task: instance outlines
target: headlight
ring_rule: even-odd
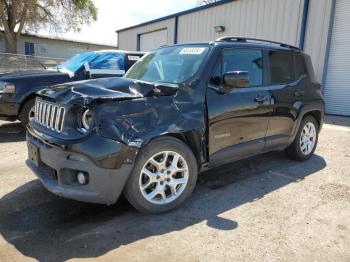
[[[87,131],[92,129],[94,125],[94,121],[93,114],[91,111],[92,110],[87,109],[83,112],[81,122],[84,129]]]
[[[7,82],[1,82],[0,80],[0,94],[11,94],[15,93],[15,85]]]

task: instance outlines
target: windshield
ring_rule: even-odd
[[[186,46],[179,46],[167,47],[156,50],[149,53],[138,62],[126,73],[125,78],[145,81],[150,82],[161,82],[178,84],[184,82],[194,76],[198,71],[209,49],[208,45],[197,46],[191,45]]]
[[[72,72],[74,72],[81,68],[84,64],[92,60],[96,55],[96,53],[94,52],[86,52],[88,53],[78,54],[76,55],[66,61],[62,64],[57,66],[56,68],[59,69],[68,70]]]

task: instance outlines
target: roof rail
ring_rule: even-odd
[[[267,40],[255,38],[240,37],[228,36],[224,36],[226,37],[222,37],[215,40],[217,42],[229,42],[233,41],[238,42],[246,42],[250,41],[257,42],[269,43],[278,45],[282,47],[299,50],[300,52],[300,48],[297,47],[292,45],[287,44],[274,41]]]

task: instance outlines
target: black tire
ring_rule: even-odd
[[[197,162],[195,156],[188,146],[176,138],[166,136],[164,137],[158,138],[149,143],[146,147],[141,150],[137,158],[132,174],[131,174],[124,191],[124,195],[133,206],[138,210],[145,213],[163,213],[175,208],[184,202],[194,190],[196,184],[198,172]],[[188,170],[188,178],[187,183],[182,192],[176,199],[169,203],[157,204],[152,203],[144,197],[140,187],[140,177],[142,173],[141,171],[150,158],[158,153],[164,152],[162,151],[171,151],[175,152],[181,156],[187,164]]]
[[[294,141],[293,142],[286,150],[287,155],[292,159],[300,161],[304,161],[309,159],[314,153],[316,149],[318,141],[319,129],[319,125],[316,119],[312,116],[307,116],[305,117],[304,117],[300,124],[299,129]],[[312,123],[314,126],[316,130],[316,138],[314,146],[311,152],[307,154],[303,153],[302,150],[300,141],[302,133],[304,128],[308,123]]]
[[[19,119],[24,127],[26,127],[29,122],[29,120],[32,108],[35,106],[35,98],[32,98],[27,101],[26,101],[22,107],[19,115]]]

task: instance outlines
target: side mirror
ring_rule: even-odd
[[[247,71],[231,71],[224,74],[224,86],[230,87],[233,88],[244,88],[249,87],[249,75]]]

